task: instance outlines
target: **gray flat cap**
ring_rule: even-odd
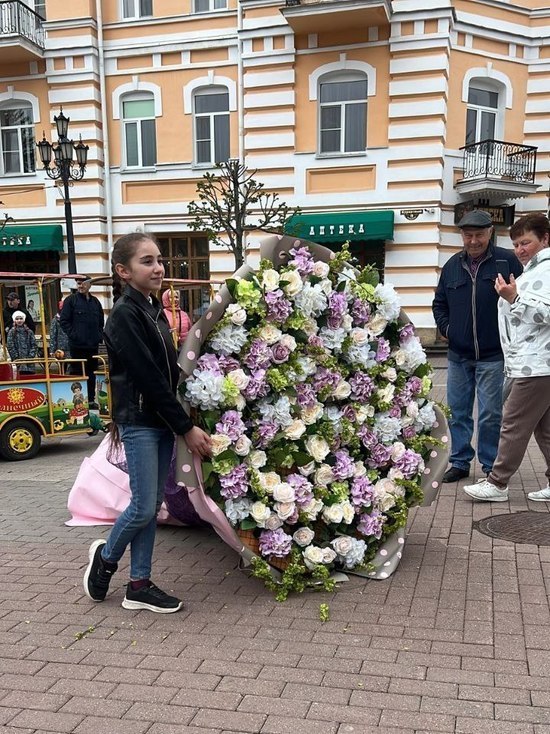
[[[464,214],[464,215],[458,223],[458,228],[470,227],[479,228],[486,228],[492,226],[492,220],[490,216],[486,211],[480,210],[472,210]]]

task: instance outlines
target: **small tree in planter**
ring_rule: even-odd
[[[292,209],[279,200],[279,194],[265,191],[264,184],[255,180],[256,170],[250,170],[236,158],[217,164],[220,173],[214,174],[207,172],[197,186],[198,201],[190,201],[188,208],[189,215],[194,218],[190,225],[196,231],[206,232],[209,240],[215,244],[227,248],[234,256],[236,270],[245,262],[246,232],[260,229],[273,232],[282,232],[287,221],[300,210]]]

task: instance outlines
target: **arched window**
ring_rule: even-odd
[[[138,168],[154,166],[157,162],[155,108],[155,102],[153,94],[136,92],[122,96],[121,100],[122,110],[125,162],[126,167],[134,167]]]
[[[15,99],[11,99],[0,103],[0,138],[2,175],[30,173],[35,171],[35,136],[32,104],[26,101]]]
[[[366,151],[366,130],[368,83],[367,76],[360,72],[350,70],[346,72],[338,72],[320,77],[318,97],[319,103],[319,153],[345,153]]]
[[[194,131],[195,143],[195,164],[213,164],[225,161],[230,157],[230,126],[229,103],[229,91],[226,87],[216,86],[198,88],[194,93],[193,98]]]
[[[501,111],[502,106],[498,86],[493,82],[481,79],[472,79],[469,84],[468,95],[465,144],[467,145],[489,140],[501,139],[503,123]]]

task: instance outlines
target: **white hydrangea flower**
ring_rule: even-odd
[[[214,375],[209,372],[202,372],[195,370],[192,378],[187,381],[186,388],[185,399],[192,405],[207,410],[213,409],[218,407],[222,404],[223,396],[222,389],[224,378],[221,376]]]
[[[211,338],[211,347],[214,352],[227,356],[231,354],[238,353],[247,341],[248,337],[248,333],[243,326],[237,326],[233,324],[226,324]]]
[[[386,283],[384,284],[378,284],[375,288],[375,295],[380,301],[377,307],[377,311],[388,321],[393,321],[399,316],[400,308],[400,299],[393,285]]]

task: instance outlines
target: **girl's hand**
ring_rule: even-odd
[[[503,276],[498,273],[495,282],[495,289],[498,295],[511,304],[513,303],[517,296],[517,290],[515,278],[513,274],[510,275],[510,283],[507,283]]]
[[[197,454],[202,457],[211,456],[212,445],[210,437],[206,432],[197,426],[195,426],[183,436],[191,453]]]

